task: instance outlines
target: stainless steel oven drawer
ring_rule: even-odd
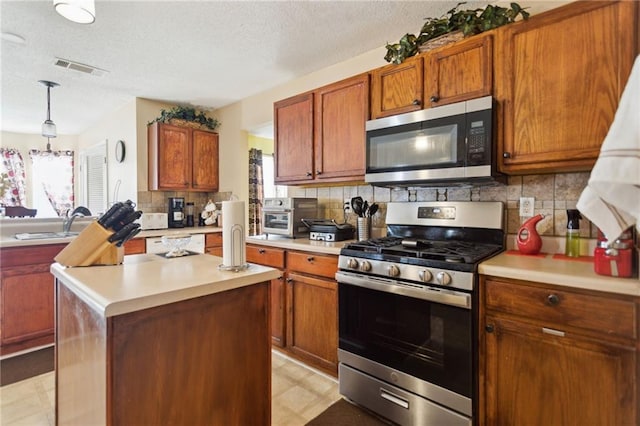
[[[408,392],[361,372],[341,363],[339,367],[339,389],[341,394],[357,404],[372,410],[392,421],[404,426],[436,425],[459,426],[471,426],[473,420],[412,393]]]

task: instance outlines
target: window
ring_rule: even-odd
[[[262,160],[263,162],[263,180],[264,196],[265,198],[282,197],[286,197],[286,186],[279,185],[275,185],[274,180],[275,176],[274,157],[273,155],[263,154]]]
[[[32,208],[38,209],[38,217],[61,217],[74,207],[74,192],[73,181],[74,151],[49,151],[29,150],[33,166],[32,168],[33,180]]]

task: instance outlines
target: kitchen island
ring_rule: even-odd
[[[279,276],[277,270],[252,264],[247,270],[236,272],[218,270],[223,259],[209,255],[195,255],[169,259],[155,254],[125,256],[123,265],[66,268],[59,264],[51,265],[56,281],[56,424],[186,424],[190,425],[237,424],[269,425],[271,410],[271,369],[269,309],[269,281]]]

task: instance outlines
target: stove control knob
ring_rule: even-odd
[[[359,265],[358,261],[356,259],[350,258],[349,260],[348,258],[347,266],[352,269],[357,269]]]
[[[432,278],[432,274],[430,271],[425,269],[426,270],[420,270],[418,274],[420,279],[424,282],[427,282],[431,280]]]
[[[365,261],[362,261],[360,268],[362,271],[367,272],[371,271],[372,267],[371,263],[369,261],[363,260]]]
[[[450,275],[445,272],[438,272],[436,278],[438,282],[439,283],[443,285],[448,285],[451,283],[451,279]]]
[[[400,269],[395,265],[390,265],[387,270],[388,271],[388,275],[392,277],[398,277],[400,274]]]

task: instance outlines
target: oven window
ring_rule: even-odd
[[[353,353],[471,398],[472,386],[472,314],[469,310],[408,297],[339,283],[339,348]]]
[[[274,229],[287,230],[288,226],[289,217],[290,213],[286,212],[264,212],[264,228]]]

